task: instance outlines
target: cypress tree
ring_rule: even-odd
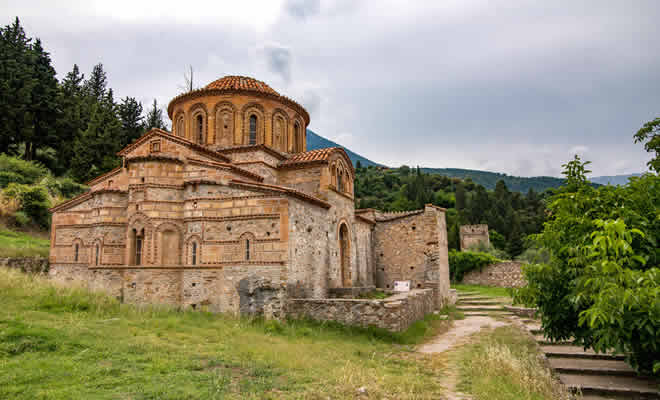
[[[84,80],[84,74],[80,74],[78,66],[74,64],[73,68],[65,77],[59,86],[57,103],[60,111],[56,125],[57,127],[57,142],[53,144],[59,159],[62,161],[55,166],[59,175],[70,168],[74,150],[74,142],[78,133],[86,128],[88,114],[85,112],[86,108],[82,85]]]

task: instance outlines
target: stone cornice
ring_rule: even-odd
[[[319,206],[328,209],[332,206],[329,203],[310,195],[287,187],[264,184],[258,184],[236,180],[229,181],[229,186],[243,187],[252,190],[264,191],[288,195]]]
[[[275,100],[287,105],[302,115],[305,122],[305,126],[309,125],[310,121],[310,116],[303,106],[288,97],[277,94],[267,93],[252,90],[236,89],[210,89],[202,88],[178,95],[172,99],[168,105],[168,115],[172,120],[172,115],[175,105],[184,101],[213,96],[232,95],[245,95]]]

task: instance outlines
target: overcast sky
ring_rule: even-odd
[[[524,176],[559,175],[560,165],[577,152],[592,162],[593,175],[611,175],[646,171],[647,154],[631,137],[643,123],[660,115],[660,0],[554,0],[550,1],[494,0],[370,1],[343,0],[133,1],[116,0],[52,1],[2,1],[3,26],[19,15],[28,35],[41,38],[61,79],[76,62],[86,74],[98,61],[103,63],[116,97],[134,96],[147,105],[155,98],[165,106],[180,90],[187,65],[194,67],[196,85],[202,86],[224,75],[248,75],[264,81],[276,90],[301,102],[311,114],[310,129],[371,159],[390,166],[409,165],[482,169]]]

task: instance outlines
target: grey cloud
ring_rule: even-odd
[[[271,44],[264,48],[268,66],[271,72],[278,74],[286,83],[289,83],[291,79],[291,71],[292,55],[290,50],[281,46]]]
[[[284,4],[284,9],[287,14],[293,17],[303,19],[318,14],[320,10],[320,0],[286,0]]]
[[[321,97],[318,92],[314,90],[309,89],[304,92],[302,97],[301,102],[312,118],[320,118],[320,113]]]

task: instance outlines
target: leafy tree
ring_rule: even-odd
[[[644,124],[634,136],[635,142],[644,142],[645,150],[650,153],[654,153],[654,156],[647,164],[649,168],[657,173],[660,173],[660,118],[655,118],[655,119]]]
[[[658,332],[660,332],[660,293],[658,289],[660,276],[660,199],[660,177],[655,174],[647,174],[640,178],[634,178],[624,187],[604,186],[594,189],[586,179],[588,162],[583,162],[577,157],[563,166],[567,182],[548,201],[549,216],[542,233],[535,236],[536,243],[550,252],[550,261],[542,264],[529,264],[523,270],[529,285],[517,291],[517,297],[537,306],[540,312],[544,334],[554,340],[574,339],[575,343],[601,351],[620,351],[627,354],[628,361],[640,371],[649,372],[660,365],[653,365],[660,357]]]
[[[163,119],[163,114],[162,110],[158,106],[157,101],[155,98],[153,104],[147,115],[145,124],[147,130],[154,128],[165,129],[166,125]]]

